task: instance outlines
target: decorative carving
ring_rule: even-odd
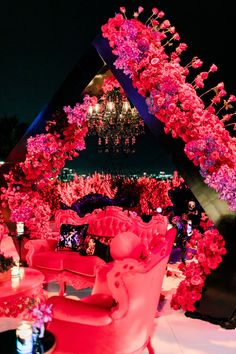
[[[64,284],[72,286],[74,289],[78,290],[88,288],[92,288],[94,284],[95,278],[96,277],[86,277],[79,274],[75,274],[70,272],[71,273],[64,271],[63,272],[59,274],[57,279],[59,283],[63,288]]]

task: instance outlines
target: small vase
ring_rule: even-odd
[[[45,327],[44,322],[39,328],[39,332],[38,336],[39,338],[43,338],[44,336],[45,331]]]
[[[36,341],[39,338],[43,338],[44,336],[45,331],[45,327],[44,323],[39,326],[34,325],[33,327],[33,331],[35,339]]]
[[[43,354],[44,352],[43,341],[44,333],[45,329],[44,324],[39,327],[34,327],[33,334],[33,354]]]

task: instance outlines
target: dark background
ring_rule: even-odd
[[[1,40],[0,71],[0,117],[16,115],[20,122],[31,123],[43,108],[50,100],[80,58],[85,54],[88,47],[104,23],[119,10],[119,6],[126,6],[129,16],[140,4],[146,9],[142,17],[146,19],[149,15],[152,7],[156,7],[166,13],[166,17],[175,26],[181,37],[181,41],[188,43],[188,49],[182,62],[187,64],[195,54],[204,61],[204,70],[208,70],[209,66],[214,62],[220,70],[207,81],[209,86],[224,80],[226,90],[230,93],[236,94],[236,74],[234,53],[236,29],[234,23],[234,12],[229,1],[179,1],[173,0],[145,1],[129,0],[123,1],[107,0],[93,1],[67,0],[21,1],[13,0],[8,2],[2,2],[0,9],[1,16],[0,27]],[[138,142],[136,155],[128,158],[118,157],[111,163],[110,158],[106,156],[97,156],[95,143],[90,140],[86,151],[81,153],[80,160],[74,162],[72,166],[83,166],[80,172],[87,172],[92,169],[100,169],[107,170],[116,164],[114,168],[120,170],[131,169],[150,172],[157,172],[161,169],[171,173],[174,167],[168,157],[154,139],[149,135]]]

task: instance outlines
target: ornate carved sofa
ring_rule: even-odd
[[[78,301],[59,296],[55,296],[48,299],[49,303],[53,304],[53,319],[48,327],[56,337],[56,344],[55,353],[66,354],[82,353],[87,354],[142,354],[146,347],[150,354],[154,353],[151,343],[151,337],[153,332],[154,320],[159,299],[164,274],[175,236],[177,230],[173,228],[167,231],[168,235],[165,240],[152,250],[145,259],[140,259],[137,254],[137,259],[126,258],[102,265],[98,269],[94,288],[91,295]]]
[[[122,210],[122,208],[114,206],[107,206],[104,210],[97,209],[81,218],[73,210],[60,210],[56,212],[55,219],[56,232],[58,236],[54,239],[43,239],[31,240],[26,243],[25,247],[28,251],[26,256],[27,264],[31,267],[39,270],[43,272],[45,276],[45,283],[53,280],[58,282],[60,286],[60,294],[64,293],[66,283],[77,289],[93,287],[97,267],[105,264],[104,260],[96,256],[81,256],[78,252],[68,251],[55,251],[59,237],[61,224],[79,225],[88,224],[88,234],[110,239],[116,237],[120,232],[130,231],[134,233],[142,239],[144,246],[148,249],[150,244],[153,240],[160,241],[166,234],[168,222],[167,218],[161,215],[154,216],[149,223],[143,222],[141,218],[134,213]]]

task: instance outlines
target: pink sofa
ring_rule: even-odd
[[[45,239],[31,240],[26,243],[25,247],[28,251],[26,256],[27,264],[31,267],[39,270],[45,274],[45,282],[56,281],[60,284],[60,294],[64,293],[66,283],[77,289],[93,287],[97,267],[105,264],[104,260],[96,256],[81,256],[78,252],[68,251],[55,251],[59,237],[61,224],[66,224],[79,225],[88,224],[88,234],[105,239],[110,239],[122,232],[129,231],[133,232],[141,238],[144,246],[148,249],[153,240],[160,242],[165,236],[167,229],[168,221],[166,217],[159,215],[156,216],[148,223],[143,222],[135,213],[124,211],[120,207],[108,206],[104,210],[98,209],[82,218],[80,218],[73,210],[61,210],[56,212],[55,219],[55,224],[58,236],[54,239]]]
[[[151,344],[151,337],[153,332],[154,320],[159,299],[164,274],[175,236],[177,230],[173,228],[168,230],[166,239],[156,247],[152,251],[145,259],[138,259],[127,258],[106,264],[98,268],[95,284],[91,295],[78,301],[59,296],[55,296],[48,299],[49,303],[53,304],[53,319],[48,327],[56,337],[56,346],[53,354],[73,354],[77,353],[90,354],[141,354],[147,347],[149,354],[154,354]]]

